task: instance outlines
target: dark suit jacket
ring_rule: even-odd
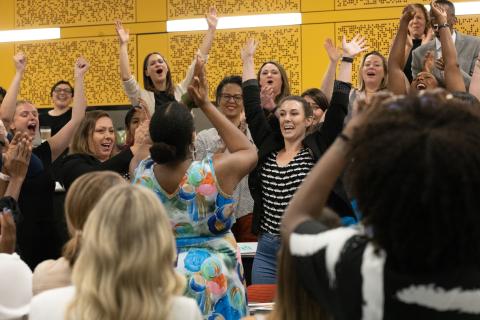
[[[476,59],[480,51],[480,38],[475,37],[463,34],[455,30],[456,34],[456,38],[455,45],[457,53],[457,60],[467,89],[468,89],[474,69]],[[435,39],[415,49],[412,54],[412,71],[413,79],[422,70],[425,54],[429,51],[436,52]],[[444,78],[441,71],[434,67],[432,72],[437,79],[437,80],[442,86],[444,83]]]

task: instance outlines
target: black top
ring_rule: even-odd
[[[273,129],[266,117],[261,107],[260,98],[260,91],[257,79],[252,79],[243,83],[243,88],[244,104],[247,122],[253,139],[255,144],[258,149],[258,160],[256,168],[249,174],[249,186],[254,203],[252,230],[257,235],[260,230],[260,223],[263,213],[262,189],[261,181],[260,170],[269,155],[273,152],[278,151],[284,148],[284,141],[283,137],[278,129]],[[321,129],[306,136],[302,144],[308,149],[314,160],[316,162],[332,143],[343,129],[343,122],[347,113],[348,97],[352,84],[336,81],[330,106]],[[329,197],[327,205],[341,216],[350,216],[355,217],[347,196],[340,179],[339,179]]]
[[[72,116],[72,110],[73,109],[69,108],[70,109],[61,115],[57,116],[53,116],[47,113],[40,114],[39,117],[39,122],[41,127],[50,127],[51,129],[51,133],[52,137],[54,135],[69,122]]]
[[[301,224],[290,237],[290,247],[295,271],[301,284],[310,295],[337,320],[382,319],[402,320],[407,319],[460,319],[464,320],[480,318],[480,273],[478,269],[465,267],[442,273],[416,274],[400,274],[392,269],[385,251],[376,247],[363,233],[351,228],[339,228],[327,231],[325,226],[316,221],[310,220]]]
[[[86,173],[94,171],[103,171],[108,170],[117,172],[122,175],[129,172],[129,165],[133,155],[129,147],[128,149],[122,151],[107,161],[101,162],[96,157],[86,154],[72,154],[65,157],[62,169],[61,180],[65,188],[68,189],[75,179]]]
[[[412,48],[409,53],[406,63],[405,62],[404,72],[410,83],[411,83],[413,79],[411,66],[412,62],[412,54],[413,50],[414,50],[422,44],[422,39],[413,39],[413,44]]]
[[[56,134],[71,120],[72,114],[72,110],[69,106],[69,110],[61,115],[57,116],[51,116],[48,112],[43,114],[39,114],[39,120],[40,126],[50,127],[52,136]],[[64,157],[68,154],[68,147],[52,164],[52,170],[55,181],[60,181],[60,175],[61,169],[63,162]]]
[[[53,198],[55,187],[55,183],[52,176],[51,165],[51,150],[48,141],[33,149],[33,154],[37,156],[41,161],[43,168],[37,172],[33,172],[24,180],[19,197],[19,205],[23,218],[17,229],[17,237],[19,252],[22,258],[32,269],[39,263],[47,259],[55,259],[60,256],[62,243],[59,235],[56,230],[53,209]]]
[[[154,92],[155,104],[155,111],[159,110],[159,109],[167,103],[169,102],[176,101],[174,96],[169,95],[164,91],[156,91]]]

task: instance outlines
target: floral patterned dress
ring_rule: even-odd
[[[149,158],[142,161],[135,171],[134,184],[141,184],[154,191],[163,203],[170,218],[175,236],[178,254],[177,269],[186,276],[187,286],[185,295],[196,299],[205,319],[213,320],[228,319],[239,319],[247,315],[247,303],[241,259],[237,244],[233,235],[230,230],[235,220],[233,213],[235,208],[235,202],[232,197],[223,193],[217,183],[211,157],[210,155],[201,161],[193,161],[176,191],[172,194],[165,192],[156,180],[153,170],[154,161]]]

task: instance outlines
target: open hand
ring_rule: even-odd
[[[200,108],[204,106],[209,103],[208,94],[208,84],[206,79],[205,70],[205,61],[199,56],[197,56],[194,72],[194,76],[188,88],[188,92],[190,96],[194,101],[196,105]]]
[[[127,44],[129,40],[129,30],[124,28],[121,21],[119,20],[117,20],[115,24],[115,27],[118,38],[121,45],[123,44]]]
[[[358,34],[349,42],[347,42],[346,39],[345,35],[343,35],[342,43],[343,55],[345,57],[349,57],[353,58],[359,54],[360,53],[368,49],[368,47],[366,47],[366,39]]]
[[[415,14],[415,9],[413,5],[407,5],[403,10],[402,15],[400,19],[400,24],[403,25],[408,26],[409,22],[414,18]]]
[[[431,51],[427,51],[424,58],[424,63],[422,71],[429,72],[431,72],[433,68],[435,62],[434,53]]]
[[[250,58],[253,58],[257,47],[258,43],[255,39],[251,38],[249,40],[248,38],[245,44],[242,48],[241,51],[241,55],[242,61],[244,61]]]
[[[335,46],[332,40],[333,39],[327,38],[324,43],[324,47],[329,57],[330,61],[330,62],[335,63],[341,58],[341,50]]]
[[[441,71],[444,71],[445,66],[444,63],[443,57],[442,57],[438,59],[435,59],[435,67]]]
[[[206,19],[207,21],[209,31],[210,30],[216,30],[216,29],[218,22],[217,12],[215,7],[213,6],[209,8],[209,12],[205,14]]]
[[[444,8],[443,8],[436,3],[436,1],[432,1],[434,2],[431,2],[431,9],[430,11],[432,15],[436,18],[436,20],[439,24],[443,24],[447,23],[447,13]]]
[[[24,133],[22,139],[18,142],[14,151],[13,157],[8,160],[9,161],[8,165],[6,162],[6,167],[8,167],[8,171],[12,179],[16,178],[22,180],[24,179],[29,165],[32,152],[32,138]]]

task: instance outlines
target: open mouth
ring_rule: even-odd
[[[376,75],[376,73],[372,71],[368,71],[370,72],[367,72],[367,76],[371,77]]]
[[[416,87],[417,90],[424,90],[426,89],[426,85],[422,83],[418,83]]]
[[[290,125],[286,125],[283,127],[285,132],[287,132],[287,133],[292,131],[294,130],[294,126],[289,124]]]
[[[156,73],[159,75],[161,75],[163,73],[163,69],[159,69],[155,71],[157,72]]]
[[[270,80],[267,80],[267,84],[272,85],[273,84],[273,80],[272,79],[268,79]]]
[[[106,142],[108,143],[101,143],[101,145],[100,145],[103,151],[110,151],[111,147],[112,147],[112,143],[110,142]]]
[[[30,131],[35,132],[36,130],[36,123],[30,123],[27,125],[27,129]]]

